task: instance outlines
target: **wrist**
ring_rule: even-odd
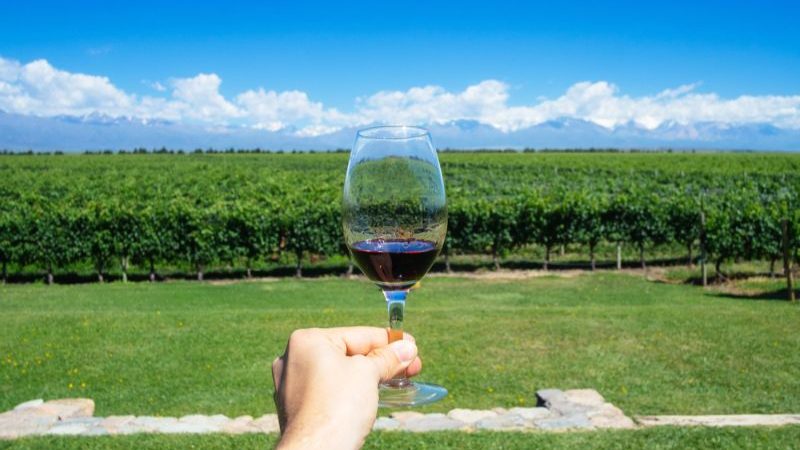
[[[361,448],[366,436],[356,433],[349,427],[335,424],[334,421],[328,420],[321,424],[319,420],[310,421],[294,420],[283,433],[276,448],[278,450],[302,450],[323,448],[333,450],[349,450]]]

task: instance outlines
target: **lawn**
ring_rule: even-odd
[[[800,407],[799,308],[782,301],[735,298],[693,286],[655,283],[640,276],[603,272],[589,275],[487,280],[441,277],[428,278],[410,297],[405,323],[416,337],[426,366],[420,378],[446,385],[452,393],[445,401],[422,409],[430,412],[454,409],[534,404],[537,388],[595,388],[630,415],[652,414],[799,413]],[[213,284],[190,282],[66,285],[12,285],[0,287],[0,409],[34,398],[91,397],[97,402],[97,415],[124,414],[180,415],[198,413],[254,416],[273,411],[269,364],[280,353],[291,330],[301,327],[361,324],[384,325],[385,313],[380,293],[367,281],[322,278]],[[672,429],[625,434],[601,433],[600,446],[651,437],[669,447],[673,442],[722,442],[742,446],[761,435],[771,443],[798,441],[798,427],[769,431],[703,431]],[[467,445],[483,446],[500,439],[510,448],[524,448],[535,442],[581,447],[586,435],[560,437],[477,434],[469,438],[447,433],[431,438],[435,447]],[[211,438],[224,447],[227,438],[179,437],[137,437],[107,440],[123,447],[134,438],[144,449],[154,439],[166,446],[186,447]],[[373,435],[369,445],[419,446],[425,439],[388,433]],[[273,438],[241,437],[233,447],[247,447]],[[45,448],[47,440],[28,440],[13,444],[19,448]],[[78,448],[76,441],[58,440],[67,448]]]
[[[517,450],[537,448],[556,448],[564,450],[589,449],[731,449],[794,449],[800,441],[800,426],[787,426],[778,428],[733,428],[721,429],[697,428],[665,428],[628,431],[608,431],[565,433],[500,433],[482,432],[478,433],[442,432],[420,434],[392,432],[377,432],[370,435],[365,444],[364,449],[497,449]],[[214,435],[136,435],[130,436],[79,438],[31,438],[9,442],[0,441],[0,448],[8,448],[16,450],[118,450],[134,448],[138,450],[186,449],[203,450],[264,450],[270,448],[277,440],[277,435],[244,435],[236,436]]]

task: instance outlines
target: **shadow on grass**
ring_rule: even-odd
[[[302,278],[313,278],[345,275],[347,271],[347,264],[330,264],[315,266],[304,266],[302,270]],[[88,272],[67,271],[54,274],[54,284],[82,284],[98,282],[97,273]],[[215,268],[204,273],[204,281],[231,280],[247,280],[246,269],[234,268]],[[490,271],[494,269],[493,262],[486,260],[451,262],[451,271],[456,272],[468,273],[480,271]],[[253,269],[251,273],[253,278],[274,277],[294,277],[297,269],[292,265],[283,265],[267,268]],[[575,270],[591,270],[590,260],[572,260],[570,261],[550,261],[548,268],[552,271]],[[44,283],[46,278],[44,273],[33,271],[9,273],[8,283]],[[510,260],[501,262],[501,269],[520,270],[543,270],[543,262],[532,260]],[[197,281],[196,272],[174,270],[157,273],[155,281],[178,280]],[[686,257],[647,260],[648,267],[671,267],[685,265]],[[127,275],[130,282],[149,282],[149,272],[132,272]],[[596,269],[616,269],[616,261],[596,261]],[[638,260],[625,260],[621,266],[625,269],[637,269],[641,267]],[[123,278],[117,273],[104,274],[104,282],[120,282]],[[444,261],[440,258],[432,267],[431,272],[446,272]],[[361,273],[356,267],[355,273]]]
[[[756,300],[779,301],[788,302],[788,289],[785,288],[781,289],[756,293],[736,292],[720,292],[708,293],[712,296],[722,298],[745,300]],[[800,299],[800,290],[795,290],[795,297]]]
[[[709,285],[719,285],[727,282],[736,281],[741,281],[756,277],[762,277],[769,278],[772,280],[779,280],[784,278],[783,274],[772,273],[768,272],[752,272],[742,271],[725,273],[720,276],[713,272],[713,267],[711,265],[707,280]],[[695,276],[691,276],[684,279],[684,284],[689,284],[698,286],[702,286],[702,277],[700,274]]]
[[[77,284],[98,283],[98,277],[96,273],[68,271],[54,274],[53,280],[55,284]],[[220,269],[204,272],[203,277],[204,281],[228,280],[247,279],[247,272],[243,269]],[[347,270],[347,265],[338,266],[304,267],[301,276],[309,278],[316,278],[326,276],[344,275]],[[272,277],[294,277],[296,273],[295,266],[281,266],[273,268],[258,270],[254,269],[251,273],[253,278]],[[27,272],[9,274],[7,280],[9,284],[46,283],[45,273]],[[156,274],[155,281],[180,280],[192,281],[197,280],[197,272],[177,271],[169,271]],[[128,274],[128,282],[146,282],[150,281],[149,273],[132,272]],[[120,274],[103,274],[103,282],[119,282],[123,279]]]
[[[588,260],[574,260],[572,261],[549,261],[548,270],[591,270],[591,262]],[[539,270],[543,269],[543,262],[537,261],[526,261],[516,260],[502,263],[502,267],[508,269],[533,270]],[[686,265],[686,257],[678,257],[676,258],[663,258],[646,260],[647,267],[672,267]],[[596,269],[616,269],[616,261],[597,261],[595,265]],[[641,263],[636,260],[624,260],[622,263],[622,269],[641,269]]]

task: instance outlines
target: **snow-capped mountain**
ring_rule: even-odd
[[[257,148],[279,150],[326,150],[351,147],[356,128],[344,128],[328,134],[308,137],[299,136],[294,128],[272,131],[232,126],[210,128],[199,125],[188,125],[161,120],[152,121],[131,117],[114,117],[98,114],[83,116],[36,117],[0,112],[0,149],[19,150],[59,150],[68,151],[145,148],[166,148],[191,150],[197,148]],[[784,129],[767,124],[733,125],[711,122],[689,124],[665,123],[651,131],[631,122],[612,129],[605,128],[594,123],[572,118],[561,118],[511,132],[504,132],[490,125],[471,120],[461,120],[445,123],[428,124],[437,147],[465,149],[488,148],[637,148],[790,150],[800,150],[800,130]]]

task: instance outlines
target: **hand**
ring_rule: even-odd
[[[404,334],[404,339],[388,344],[388,330],[374,327],[349,327],[351,328],[306,329],[294,331],[290,337],[284,354],[273,362],[272,368],[276,401],[282,434],[278,449],[349,449],[360,448],[371,429],[376,417],[378,405],[378,384],[402,374],[410,377],[419,374],[422,364],[412,335]]]

